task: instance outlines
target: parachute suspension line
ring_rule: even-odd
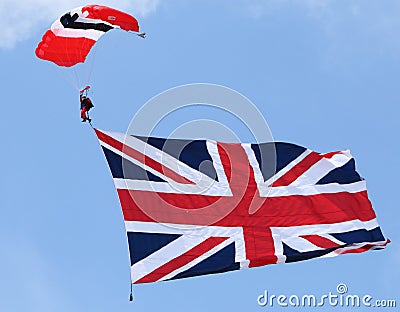
[[[75,76],[76,85],[77,89],[79,89],[80,83],[78,74],[74,66],[73,71],[73,72]]]
[[[57,69],[52,66],[51,67],[56,74],[58,75],[74,89],[79,91],[79,88],[75,80],[75,83],[74,84],[73,77],[69,74],[67,74],[64,70],[64,68]],[[63,60],[61,55],[59,55],[56,58],[61,64]],[[67,52],[68,50],[67,44],[65,48]]]
[[[66,73],[63,67],[62,66],[59,70],[53,69],[61,78],[65,81],[74,89],[79,90],[79,89],[76,83],[74,83],[74,81],[73,77],[69,74]],[[61,54],[56,54],[56,58],[61,64],[63,61],[63,59]],[[68,51],[68,47],[66,42],[65,45],[65,51]]]
[[[86,48],[87,43],[87,39],[86,39],[82,41],[79,51],[79,58],[82,59],[86,59],[87,56],[83,55],[82,50],[83,52],[85,47]],[[91,77],[87,78],[87,73],[83,71],[81,72],[83,72],[81,76],[84,81],[81,81],[84,83],[86,80],[86,85],[89,85],[90,83],[90,78]],[[96,48],[97,46],[93,47]],[[80,83],[79,86],[81,86]]]
[[[73,89],[78,90],[80,89],[70,80],[72,79],[68,79],[68,76],[63,74],[58,70],[52,66],[51,65],[52,70],[58,75],[68,84],[69,84]]]
[[[76,88],[79,90],[80,83],[78,75],[76,70],[75,67],[72,67],[72,70],[75,77]],[[65,49],[67,57],[69,61],[70,62],[71,62],[71,58],[69,54],[68,42],[66,42],[66,47]]]
[[[90,67],[86,81],[86,85],[90,85],[91,83],[91,79],[94,68],[95,62],[96,61],[97,47],[95,44],[93,48],[92,47],[93,53],[91,62]]]

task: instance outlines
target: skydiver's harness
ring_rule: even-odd
[[[81,103],[81,109],[86,108],[88,112],[93,106],[94,108],[94,106],[89,98],[86,98],[82,100]]]

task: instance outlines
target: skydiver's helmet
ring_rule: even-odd
[[[81,101],[83,101],[87,99],[87,96],[83,95],[81,95]]]

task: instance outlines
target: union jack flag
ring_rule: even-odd
[[[154,282],[229,271],[277,263],[285,263],[320,257],[331,257],[346,253],[358,253],[373,249],[383,249],[389,242],[382,234],[367,194],[366,183],[355,170],[355,162],[349,151],[341,151],[323,154],[289,143],[242,144],[232,143],[222,143],[209,140],[180,140],[133,136],[95,129],[112,174],[123,212],[129,247],[132,283]]]

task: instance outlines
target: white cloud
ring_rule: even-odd
[[[82,5],[82,1],[76,0],[0,0],[0,29],[2,29],[2,33],[0,36],[0,48],[12,48],[17,43],[37,34],[40,30],[50,26],[55,19],[64,13],[75,7]],[[140,0],[136,1],[124,0],[102,0],[101,3],[121,10],[127,10],[137,16],[142,17],[156,10],[159,0]]]

